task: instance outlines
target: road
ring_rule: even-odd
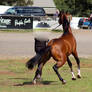
[[[38,33],[36,32],[19,33],[7,32],[0,32],[0,58],[24,58],[31,57],[35,55],[34,48],[34,37],[38,35]],[[73,30],[73,33],[77,41],[77,46],[78,52],[80,57],[88,57],[90,56],[91,58],[92,54],[92,31],[91,33],[92,29],[91,31],[86,31],[82,30],[84,31],[75,30],[74,32]],[[60,36],[61,35],[63,34],[61,33],[56,33],[48,32],[44,32],[39,35],[42,35],[48,37],[50,39],[52,39]]]

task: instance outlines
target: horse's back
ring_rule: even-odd
[[[64,54],[70,55],[76,48],[76,41],[73,35],[71,34],[66,35],[68,34],[64,35],[63,35],[59,38],[51,40],[48,44],[48,46],[51,46],[51,52],[52,56],[58,58],[58,59],[62,57],[60,56]],[[61,54],[60,55],[60,53],[61,53]]]
[[[76,48],[76,40],[72,33],[69,33],[69,34],[62,36],[61,39],[64,40],[64,43],[66,47],[67,51],[65,52],[69,52],[71,54]]]

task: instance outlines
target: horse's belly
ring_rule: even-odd
[[[56,61],[60,61],[62,57],[62,52],[60,48],[60,47],[55,46],[51,49],[51,54],[52,56]]]
[[[66,40],[64,40],[65,44],[64,43],[65,52],[68,56],[69,55],[73,52],[74,45],[72,44],[73,43]]]

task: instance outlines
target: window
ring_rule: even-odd
[[[6,13],[7,14],[16,14],[16,12],[14,8],[11,8],[7,10]]]
[[[43,8],[37,7],[15,7],[8,9],[6,12],[6,14],[10,14],[19,15],[25,15],[28,16],[26,15],[30,16],[28,15],[32,16],[30,15],[39,16],[45,16],[45,12]]]

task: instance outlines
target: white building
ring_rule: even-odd
[[[47,15],[52,15],[56,13],[56,9],[57,10],[53,0],[33,0],[33,5],[31,6],[35,6],[42,7],[44,8]]]

